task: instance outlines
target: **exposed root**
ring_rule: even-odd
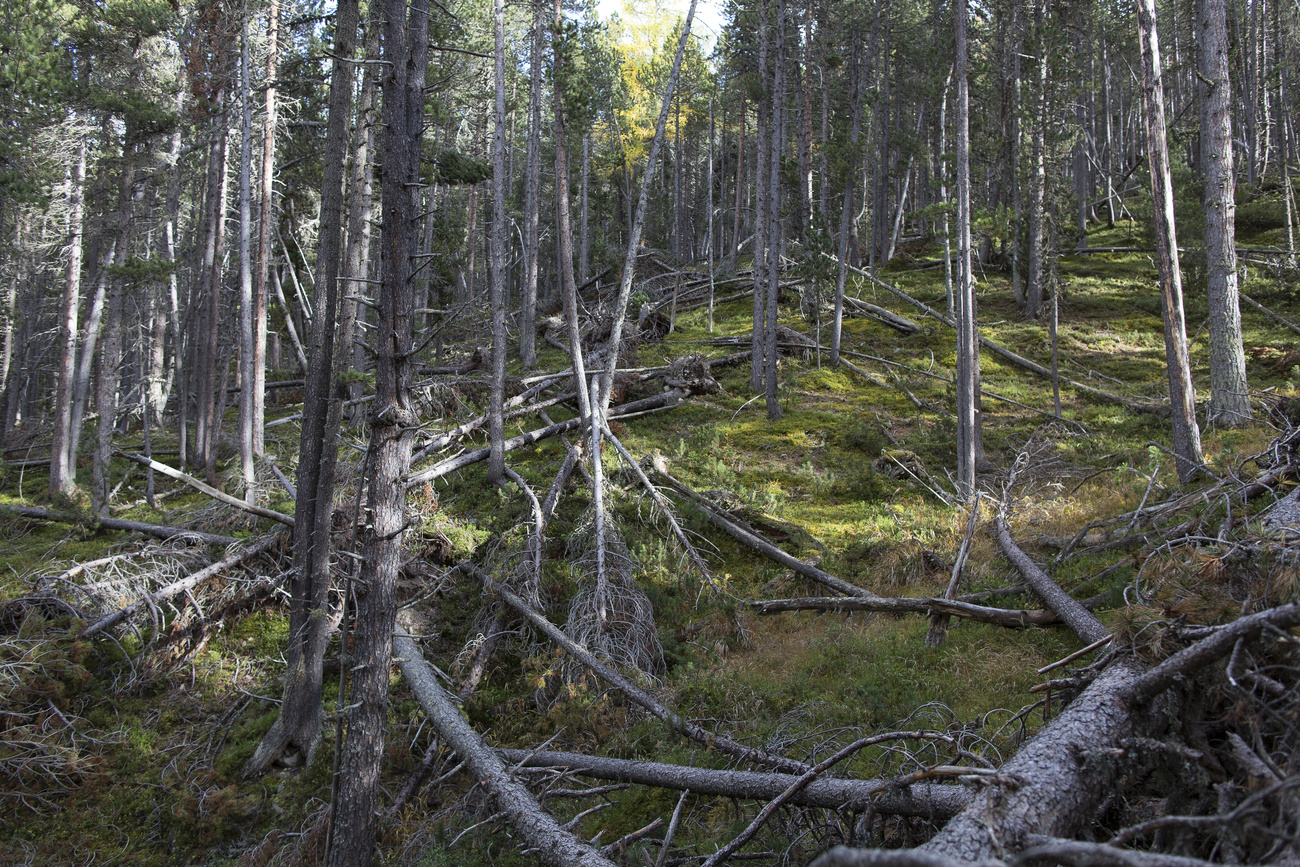
[[[657,634],[652,607],[647,596],[636,586],[635,578],[639,565],[628,549],[615,523],[607,518],[605,526],[606,581],[586,579],[571,601],[565,631],[572,639],[616,667],[635,670],[652,677],[663,671],[664,664],[662,647]],[[594,575],[596,550],[593,510],[588,509],[581,515],[577,528],[569,538],[567,555],[577,575]],[[568,680],[576,679],[585,668],[573,666],[565,672]]]

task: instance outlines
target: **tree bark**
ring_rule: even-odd
[[[554,867],[614,867],[613,863],[604,857],[591,846],[560,826],[523,785],[515,780],[496,752],[487,747],[481,738],[462,717],[460,710],[447,694],[424,659],[418,646],[409,636],[398,634],[393,637],[393,649],[403,675],[439,736],[465,763],[471,776],[485,788],[506,820],[542,863]],[[497,9],[501,9],[501,0],[497,0]]]
[[[971,205],[967,23],[967,0],[958,0],[954,7],[955,73],[957,84],[957,201],[958,231],[957,340],[958,344],[956,380],[957,400],[957,486],[959,494],[966,500],[973,498],[976,490],[976,463],[982,458],[979,403],[979,339],[977,330],[971,248]]]
[[[248,20],[246,14],[241,22],[239,86],[240,90],[241,124],[239,175],[239,367],[241,388],[238,407],[240,469],[245,499],[251,504],[256,502],[257,495],[255,430],[261,430],[263,420],[256,416],[256,401],[262,392],[254,383],[265,379],[264,368],[259,377],[256,371],[258,361],[255,343],[255,321],[252,250],[252,137],[253,131]]]
[[[330,408],[335,352],[335,324],[338,308],[343,185],[354,76],[353,64],[358,24],[357,0],[343,0],[337,6],[323,176],[317,274],[313,295],[310,351],[306,376],[294,522],[294,572],[291,580],[289,642],[284,654],[288,665],[279,716],[242,769],[246,777],[262,773],[287,749],[296,748],[309,766],[320,742],[323,656],[336,621],[329,608],[330,527],[337,448],[337,425],[331,437],[330,421],[341,419],[341,407]]]
[[[267,286],[271,255],[271,224],[274,212],[274,188],[275,142],[278,113],[279,17],[279,0],[269,0],[267,14],[267,55],[265,71],[265,91],[258,242],[257,265],[254,277],[253,297],[254,351],[254,406],[254,454],[261,455],[265,453],[264,429],[268,291]]]
[[[505,32],[504,0],[494,0],[493,28],[494,34],[494,131],[493,140],[492,223],[490,228],[489,277],[489,300],[492,340],[492,368],[489,401],[489,432],[490,452],[487,471],[488,481],[495,485],[503,484],[505,468],[503,409],[507,350],[505,295],[507,240],[505,201],[506,193]],[[583,218],[585,222],[585,178],[584,174]],[[584,172],[587,141],[584,137]]]
[[[1172,443],[1180,482],[1189,482],[1199,471],[1202,461],[1199,427],[1196,418],[1194,389],[1191,377],[1174,215],[1173,189],[1167,142],[1159,44],[1154,0],[1138,0],[1138,19],[1143,71],[1142,81],[1152,193],[1158,276],[1161,294],[1172,422]]]
[[[49,488],[50,495],[70,495],[75,488],[75,456],[69,448],[73,438],[73,389],[78,331],[77,324],[80,299],[85,176],[86,172],[86,137],[78,134],[76,150],[73,158],[68,196],[68,217],[69,235],[68,258],[59,327],[59,366],[54,411],[55,415]]]
[[[328,867],[367,867],[376,841],[380,766],[385,738],[393,630],[396,611],[396,582],[402,567],[402,544],[406,525],[405,488],[417,418],[410,391],[415,368],[413,354],[416,303],[412,260],[420,192],[420,164],[429,40],[429,0],[412,0],[408,12],[406,0],[390,0],[385,4],[383,106],[385,142],[382,178],[382,229],[385,248],[376,345],[376,394],[367,459],[368,504],[359,581],[367,590],[356,607],[355,654],[343,668],[352,672],[347,728],[332,814]]]
[[[1211,392],[1207,421],[1234,427],[1251,419],[1242,337],[1235,242],[1235,188],[1227,28],[1226,23],[1226,0],[1200,0],[1196,18],[1200,26],[1199,52],[1201,157],[1205,179],[1205,229],[1207,296],[1209,315]]]
[[[542,40],[543,21],[541,0],[531,0],[533,9],[529,62],[529,105],[528,135],[525,174],[524,233],[525,272],[521,302],[520,345],[521,363],[525,370],[535,367],[537,362],[535,345],[539,250],[539,221],[541,177],[540,128],[541,122]]]
[[[566,769],[583,776],[690,792],[698,795],[765,800],[777,797],[799,778],[792,774],[712,769],[637,760],[628,760],[563,752],[501,749],[496,752],[508,762],[526,767],[542,767]],[[821,778],[812,781],[789,801],[795,805],[859,812],[870,809],[882,814],[916,816],[939,820],[955,816],[970,800],[970,794],[962,787],[920,783],[898,791],[890,781]]]

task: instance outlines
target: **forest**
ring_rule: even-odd
[[[1187,867],[1300,864],[1300,6],[1296,0],[826,0],[626,1],[613,13],[593,0],[29,0],[0,9],[0,865],[661,866],[751,863],[824,867]]]

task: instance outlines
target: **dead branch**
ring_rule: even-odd
[[[1243,293],[1239,293],[1239,297],[1271,319],[1283,325],[1297,334],[1300,334],[1300,326],[1299,326],[1250,297]]]
[[[270,519],[290,527],[294,527],[294,518],[271,509],[258,506],[222,492],[185,473],[141,455],[115,450],[115,454],[180,481],[219,501],[251,514]]]
[[[918,334],[921,329],[919,325],[907,318],[887,309],[853,297],[845,295],[844,300],[846,304],[857,312],[882,323],[906,335]]]
[[[494,593],[572,657],[637,704],[681,734],[706,746],[750,762],[787,771],[805,772],[809,767],[803,763],[744,746],[723,735],[707,731],[679,716],[572,640],[561,630],[509,590],[470,563],[463,562],[457,567],[464,573],[480,580],[488,590]]]
[[[117,611],[100,618],[82,631],[79,638],[90,638],[111,628],[145,608],[156,606],[161,602],[192,589],[224,571],[239,565],[269,550],[278,544],[284,535],[280,532],[265,537],[228,555],[217,562],[179,581],[166,586]]]
[[[713,524],[737,540],[792,570],[846,596],[874,598],[876,594],[851,584],[792,556],[753,533],[739,526],[737,522],[716,505],[668,473],[666,463],[661,456],[655,456],[654,469],[673,489],[699,507]]]
[[[980,507],[982,496],[978,494],[975,502],[972,506],[965,533],[952,569],[950,581],[944,593],[944,600],[952,600],[956,598],[956,594],[978,522]],[[930,647],[941,647],[945,641],[949,623],[950,615],[939,613],[931,615],[931,624],[925,639],[925,644]]]
[[[564,768],[580,775],[605,780],[690,792],[694,794],[755,800],[771,800],[789,789],[801,777],[793,774],[711,769],[649,761],[629,760],[554,751],[498,750],[506,761],[528,767]],[[791,804],[859,812],[870,808],[882,814],[916,816],[939,820],[950,818],[963,808],[972,797],[964,787],[925,782],[903,787],[893,781],[816,778],[795,792],[789,800]]]
[[[524,786],[513,779],[505,765],[462,717],[458,708],[446,693],[410,636],[397,631],[393,639],[393,652],[405,678],[440,737],[463,760],[474,779],[487,790],[516,833],[535,851],[542,862],[553,867],[614,867],[613,863],[589,845],[561,827]]]
[[[22,517],[59,523],[66,523],[129,532],[138,532],[161,539],[182,538],[191,538],[209,545],[225,547],[240,541],[233,537],[186,529],[111,518],[103,518],[95,519],[76,514],[52,511],[47,509],[0,504],[0,511],[8,512]]]

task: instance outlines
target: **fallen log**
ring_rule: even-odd
[[[227,494],[183,472],[139,454],[115,451],[115,454],[180,481],[221,502],[257,516],[271,519],[292,528],[294,524],[294,518],[271,509],[258,506]]]
[[[59,523],[66,523],[118,531],[137,532],[163,539],[182,538],[192,538],[210,545],[225,547],[240,541],[234,537],[181,528],[171,527],[107,517],[95,519],[72,513],[60,512],[39,508],[0,504],[0,510],[28,518]]]
[[[487,459],[490,448],[481,448],[440,462],[429,468],[413,473],[407,477],[408,487],[431,481]],[[654,396],[614,407],[606,414],[610,418],[624,418],[643,413],[676,406],[688,394],[683,390],[674,389]],[[583,421],[580,416],[504,440],[504,450],[509,451],[535,443],[547,438],[581,428]]]
[[[442,741],[463,760],[474,779],[485,788],[514,830],[543,863],[555,867],[615,867],[612,863],[589,844],[563,829],[524,786],[515,780],[500,759],[462,717],[459,710],[438,682],[415,642],[408,635],[398,632],[393,636],[393,652],[403,674]]]
[[[791,611],[810,610],[832,612],[865,611],[887,613],[913,613],[934,616],[938,615],[955,616],[1015,629],[1060,624],[1062,620],[1051,610],[1004,609],[987,607],[955,600],[935,597],[911,598],[862,598],[810,597],[755,601],[748,604],[756,614],[765,615]]]
[[[712,523],[737,540],[792,570],[846,596],[874,598],[875,594],[829,574],[810,564],[796,558],[751,532],[739,526],[737,522],[725,516],[720,508],[669,474],[661,456],[654,461],[655,472],[681,495],[697,505]]]
[[[995,519],[996,535],[1002,551],[1014,565],[1034,591],[1076,634],[1086,644],[1092,644],[1105,638],[1111,633],[1097,618],[1080,603],[1065,592],[1017,546],[1010,534],[1005,515],[1000,510]]]
[[[649,761],[629,760],[554,751],[497,750],[505,761],[527,767],[559,768],[597,779],[651,786],[702,795],[759,800],[770,800],[780,795],[800,778],[793,774],[711,769]],[[797,805],[859,812],[870,809],[883,814],[923,817],[938,820],[950,819],[971,800],[971,792],[960,786],[918,782],[904,789],[887,780],[856,780],[836,778],[819,778],[807,783],[789,802]]]
[[[848,306],[906,335],[911,335],[920,332],[920,326],[911,320],[880,306],[846,295],[844,300]]]
[[[464,561],[457,566],[463,573],[478,579],[483,585],[571,656],[607,683],[681,734],[707,747],[753,763],[782,770],[803,773],[810,768],[806,764],[742,745],[723,735],[708,731],[684,719],[568,637],[565,633],[508,589],[470,563]]]
[[[79,638],[89,638],[110,629],[125,619],[134,615],[146,607],[155,607],[161,602],[194,588],[224,571],[239,565],[269,550],[280,542],[283,537],[283,532],[264,537],[256,542],[232,553],[213,564],[154,592],[127,606],[100,618],[81,632]]]

